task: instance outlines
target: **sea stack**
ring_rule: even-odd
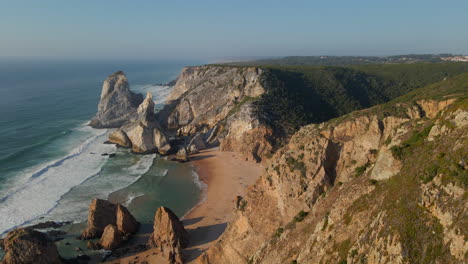
[[[120,233],[124,236],[128,236],[134,234],[138,230],[139,224],[136,220],[125,207],[119,204],[114,204],[106,200],[98,199],[94,199],[91,203],[89,207],[88,224],[87,228],[82,232],[82,237],[85,239],[100,238],[103,234],[105,229],[110,225],[114,225]]]
[[[153,99],[151,93],[148,92],[144,101],[138,106],[136,114],[137,119],[132,122],[129,122],[109,135],[109,142],[114,143],[122,147],[130,147],[134,153],[140,153],[140,154],[157,152],[163,155],[167,154],[171,148],[168,138],[157,121],[155,116]]]
[[[4,264],[22,264],[26,263],[45,264],[58,264],[62,263],[55,244],[44,234],[40,232],[31,229],[19,228],[8,233],[3,243],[5,254],[1,263]]]
[[[188,245],[188,234],[179,218],[168,208],[163,207],[159,207],[155,215],[154,224],[154,230],[150,238],[149,243],[150,247],[157,247],[163,256],[167,257],[170,263],[180,264],[184,262],[180,251]]]
[[[138,106],[142,103],[143,97],[141,94],[137,94],[130,91],[127,77],[121,70],[112,74],[104,81],[102,89],[100,101],[98,107],[98,112],[88,124],[94,128],[117,128],[129,121],[137,119],[138,114],[137,113]]]

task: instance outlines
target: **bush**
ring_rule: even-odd
[[[358,177],[362,175],[367,169],[370,165],[370,164],[368,161],[367,163],[363,165],[356,168],[355,169],[356,177]]]
[[[293,222],[302,222],[304,219],[308,214],[308,212],[305,212],[301,210],[298,214],[294,217]]]

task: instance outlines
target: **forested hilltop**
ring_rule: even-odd
[[[353,111],[384,103],[413,90],[468,71],[468,63],[422,63],[418,64],[393,64],[338,66],[257,66],[264,70],[261,82],[266,92],[257,98],[246,98],[238,103],[238,107],[244,103],[252,103],[258,115],[263,122],[273,127],[278,136],[282,137],[290,135],[306,124],[323,122]],[[230,68],[233,66],[217,65],[223,67]],[[236,66],[242,69],[246,66]]]
[[[249,66],[258,65],[314,65],[337,66],[350,65],[373,64],[396,64],[407,63],[405,64],[414,63],[440,63],[448,60],[450,61],[455,60],[456,57],[462,57],[463,60],[467,59],[466,56],[455,55],[446,53],[448,54],[413,54],[389,56],[291,56],[276,58],[259,59],[250,61],[232,62],[226,63],[230,65],[251,65]]]

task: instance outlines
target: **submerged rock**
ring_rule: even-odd
[[[171,263],[183,263],[181,251],[183,248],[187,247],[189,239],[188,234],[179,218],[168,208],[164,207],[159,207],[155,215],[154,224],[154,230],[149,241],[149,246],[157,248]]]
[[[61,262],[56,245],[48,239],[46,235],[40,232],[31,229],[19,228],[8,233],[4,241],[4,248],[5,254],[2,263],[5,264],[23,264],[27,263],[42,264],[60,264]]]
[[[90,121],[89,125],[95,128],[118,128],[127,122],[137,118],[137,109],[143,100],[143,96],[140,94],[136,94],[130,91],[127,78],[122,71],[118,71],[109,76],[104,82],[102,89],[100,101],[98,105],[98,112],[94,118]]]

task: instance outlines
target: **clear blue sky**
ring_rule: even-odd
[[[162,1],[154,0],[0,0],[0,56],[36,56],[59,57],[181,58],[200,59],[218,59],[230,57],[305,55],[384,55],[414,53],[439,53],[444,52],[468,54],[468,0],[323,0],[319,1],[285,0],[228,0],[166,0]]]

